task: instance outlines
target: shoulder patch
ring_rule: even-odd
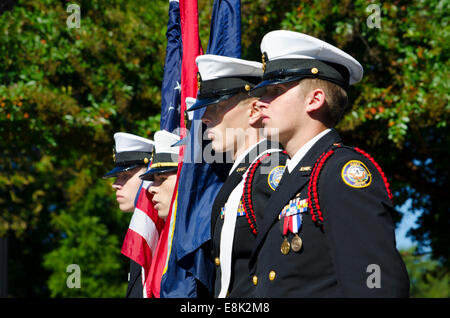
[[[345,184],[351,187],[358,188],[362,188],[367,187],[371,184],[372,180],[372,176],[370,172],[366,166],[361,161],[357,160],[349,160],[343,167],[341,173],[342,178]]]
[[[285,168],[285,166],[280,165],[273,168],[268,175],[268,179],[267,179],[269,187],[274,191],[275,191],[279,184],[282,176],[284,172]]]

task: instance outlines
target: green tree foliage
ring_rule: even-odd
[[[417,253],[417,247],[413,247],[407,250],[401,251],[401,254],[408,271],[410,280],[410,296],[420,298],[446,298],[450,297],[450,274],[447,269],[443,267],[441,263],[435,260],[430,259],[429,255],[421,255]]]
[[[100,177],[112,167],[111,152],[114,131],[125,131],[149,137],[159,128],[162,77],[166,43],[165,36],[168,14],[168,0],[73,0],[81,9],[81,28],[67,28],[66,21],[71,13],[66,11],[69,2],[62,0],[19,0],[14,8],[0,15],[0,235],[9,237],[9,291],[11,296],[70,297],[123,297],[125,290],[128,261],[119,252],[129,220],[116,206],[110,181]],[[350,90],[350,108],[338,127],[347,143],[357,145],[374,156],[388,175],[397,206],[412,198],[411,213],[420,210],[419,227],[410,233],[418,241],[418,251],[431,246],[433,255],[448,272],[449,252],[448,182],[449,128],[448,81],[449,51],[448,1],[383,1],[380,7],[380,28],[372,28],[367,24],[375,12],[367,9],[373,1],[331,1],[315,0],[293,1],[269,0],[252,1],[244,0],[242,4],[242,58],[260,60],[259,44],[264,34],[273,29],[287,29],[308,33],[341,47],[362,62],[365,70],[364,80]],[[199,0],[200,33],[203,49],[208,42],[212,0]],[[69,264],[79,264],[81,271],[81,289],[66,288],[67,268]],[[409,274],[414,276],[418,265]],[[438,282],[428,278],[429,284]]]
[[[97,182],[84,198],[76,202],[66,211],[62,211],[52,219],[52,224],[61,236],[58,247],[45,256],[44,267],[52,272],[48,284],[52,296],[75,297],[79,296],[100,297],[124,297],[126,290],[126,272],[120,269],[122,263],[118,262],[122,235],[111,235],[111,233],[119,233],[124,231],[123,227],[117,225],[125,222],[110,199],[108,188],[103,184]],[[70,263],[80,265],[81,274],[80,278],[81,288],[67,288],[66,282],[68,278],[67,267]],[[87,215],[86,211],[93,211]],[[109,224],[105,223],[109,219]]]
[[[67,14],[65,1],[41,1],[20,1],[14,9],[0,16],[0,84],[0,150],[0,204],[2,212],[0,216],[0,235],[10,235],[10,294],[21,296],[123,296],[126,283],[126,262],[119,254],[129,217],[119,214],[112,195],[111,183],[100,178],[112,165],[113,133],[117,131],[131,131],[146,137],[159,128],[160,95],[159,90],[162,77],[165,46],[165,29],[168,4],[165,0],[149,7],[148,1],[80,1],[82,28],[69,29],[66,25]],[[66,289],[66,266],[73,263],[79,264],[83,275],[83,289]]]

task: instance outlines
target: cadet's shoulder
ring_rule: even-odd
[[[323,159],[327,156],[329,156],[325,159],[327,162],[327,164],[338,164],[346,160],[359,159],[363,159],[364,156],[359,152],[355,149],[360,149],[353,147],[347,146],[340,144],[335,144],[332,148],[322,154],[319,158],[319,159]]]
[[[289,158],[286,152],[282,150],[275,150],[267,153],[260,158],[259,161],[258,165],[265,166],[273,166],[273,167],[281,165],[283,166],[285,165],[288,158]]]
[[[262,156],[250,166],[249,170],[249,174],[250,178],[265,179],[272,179],[277,180],[280,178],[284,171],[288,157],[286,152],[279,150],[281,151],[276,151],[267,153]]]
[[[389,184],[385,175],[381,168],[371,155],[357,147],[349,147],[338,144],[322,154],[317,160],[312,171],[308,190],[312,205],[313,211],[317,210],[317,219],[320,220],[321,214],[319,203],[319,195],[323,200],[339,201],[338,197],[345,195],[361,195],[365,197],[369,193],[379,193],[379,188],[392,201],[392,196]]]
[[[350,167],[363,167],[367,170],[368,169],[377,171],[381,171],[381,168],[372,156],[358,147],[345,146],[341,144],[335,144],[332,148],[322,154],[318,157],[313,169],[315,173],[326,174],[330,173],[334,174],[338,168],[340,173],[342,169],[346,169]]]
[[[275,150],[275,151],[268,152],[263,155],[254,162],[249,167],[245,182],[246,186],[256,185],[260,185],[268,188],[269,192],[271,191],[275,191],[276,187],[277,187],[285,168],[288,157],[286,153],[280,150],[279,151]]]

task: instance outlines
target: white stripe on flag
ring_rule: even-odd
[[[143,237],[146,241],[153,255],[156,248],[159,237],[159,235],[154,222],[151,219],[146,213],[137,208],[136,208],[131,219],[129,228],[131,229]]]
[[[147,292],[146,284],[145,283],[146,275],[144,267],[142,267],[142,271],[141,276],[142,280],[143,292],[143,298],[149,298]]]
[[[142,188],[146,189],[147,190],[153,182],[154,181],[143,180],[142,183]]]

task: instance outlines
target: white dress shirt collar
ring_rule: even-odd
[[[301,147],[295,154],[292,158],[287,160],[286,165],[287,169],[290,174],[293,170],[303,158],[305,155],[319,139],[332,130],[330,128],[323,131],[314,137]]]

